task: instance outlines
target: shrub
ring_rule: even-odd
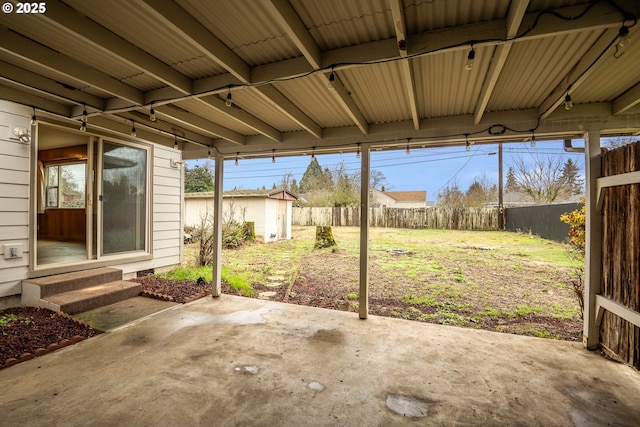
[[[576,265],[572,270],[568,279],[572,289],[578,301],[581,317],[583,317],[584,311],[584,281],[586,233],[586,208],[585,199],[581,198],[582,207],[571,212],[566,213],[560,216],[560,220],[570,225],[569,237],[571,246],[568,250],[570,256],[576,261]]]

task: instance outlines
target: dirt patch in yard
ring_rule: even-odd
[[[504,268],[496,270],[488,264],[462,257],[439,257],[438,264],[433,264],[428,258],[409,251],[387,251],[372,254],[369,271],[369,313],[377,315],[434,323],[445,324],[548,338],[579,341],[582,334],[582,322],[578,314],[576,299],[568,283],[569,269],[553,267],[541,262],[521,260],[515,265],[511,259],[497,260]],[[286,295],[280,292],[278,297],[290,303],[357,312],[359,307],[359,260],[338,249],[331,251],[318,251],[305,255],[296,280],[287,290]]]

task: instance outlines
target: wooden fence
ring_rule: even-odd
[[[494,208],[370,208],[370,226],[375,227],[400,228],[418,228],[486,231],[498,229],[498,210]],[[323,225],[342,226],[360,226],[360,207],[329,208],[315,207],[310,208],[293,208],[292,225],[315,226]]]
[[[603,187],[602,224],[602,287],[601,292],[604,297],[620,304],[636,313],[640,311],[640,183]],[[609,311],[605,311],[602,319],[600,341],[603,347],[634,367],[640,369],[640,328]],[[604,153],[602,159],[602,175],[606,177],[632,172],[640,171],[640,142]]]

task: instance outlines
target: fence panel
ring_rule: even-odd
[[[603,188],[602,226],[602,295],[636,312],[640,312],[640,183]],[[600,341],[603,348],[640,370],[640,328],[607,310],[602,317]],[[640,170],[640,143],[635,143],[604,153],[602,167],[603,176],[611,176]]]
[[[401,228],[418,228],[468,230],[498,230],[498,210],[493,208],[370,208],[370,225],[374,227]],[[329,208],[321,207],[293,208],[293,225],[314,226],[328,225],[339,226],[360,226],[360,207]]]
[[[546,239],[562,242],[567,240],[570,226],[560,220],[560,215],[580,208],[582,205],[578,203],[566,203],[562,204],[520,207],[510,208],[506,208],[505,212],[506,220],[506,230],[516,232],[529,232]]]

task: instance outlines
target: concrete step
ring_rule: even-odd
[[[72,314],[83,312],[138,296],[142,290],[141,284],[122,280],[118,280],[113,282],[57,294],[43,298],[46,306],[56,311],[61,311],[65,313]]]
[[[38,278],[23,280],[22,285],[23,289],[23,293],[28,292],[33,298],[42,299],[48,296],[82,289],[104,284],[122,279],[122,270],[112,268],[105,267],[94,269],[81,271],[61,274]]]

